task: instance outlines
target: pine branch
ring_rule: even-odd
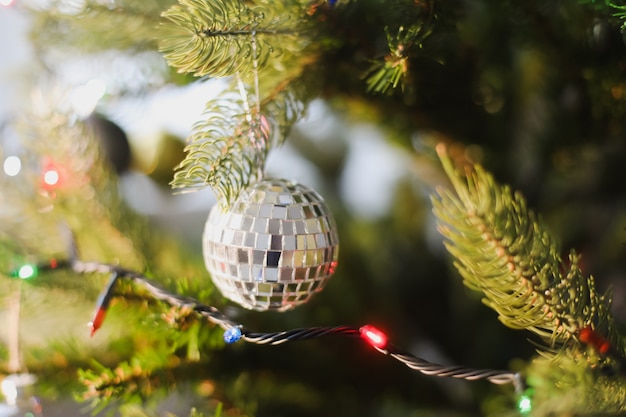
[[[603,368],[601,358],[595,357],[581,357],[575,352],[565,351],[555,357],[534,359],[526,369],[527,381],[533,386],[533,400],[534,406],[532,412],[533,417],[537,417],[561,415],[591,416],[608,415],[623,415],[626,411],[626,379],[622,376],[611,375],[598,370]]]
[[[219,99],[207,105],[206,118],[195,126],[193,134],[188,138],[187,156],[179,166],[171,184],[173,188],[196,189],[211,185],[222,207],[227,207],[249,183],[262,176],[266,158],[272,146],[283,142],[290,127],[302,114],[303,102],[298,80],[307,61],[306,57],[295,58],[291,52],[301,52],[306,42],[302,39],[303,21],[295,16],[304,15],[297,2],[272,3],[258,2],[252,4],[235,0],[216,2],[205,0],[181,0],[180,5],[174,6],[162,15],[171,22],[162,26],[166,33],[161,40],[161,50],[171,66],[198,76],[208,75],[214,77],[234,76],[234,86]]]
[[[307,90],[299,79],[288,79],[278,85],[261,101],[260,108],[263,114],[271,116],[267,121],[271,124],[272,146],[278,146],[283,144],[291,127],[299,120],[303,117],[307,107],[306,102]]]
[[[407,28],[401,26],[395,36],[391,34],[389,28],[386,28],[388,46],[390,51],[381,61],[374,63],[370,70],[366,80],[368,92],[386,93],[391,88],[395,89],[399,84],[404,91],[407,81],[407,77],[409,73],[409,52],[414,46],[421,47],[421,43],[427,38],[431,31],[421,24],[417,24]]]
[[[172,7],[162,14],[169,22],[161,25],[165,33],[160,44],[160,49],[170,65],[182,72],[192,73],[197,76],[221,77],[247,73],[261,69],[290,50],[298,51],[304,47],[303,38],[299,38],[304,22],[297,17],[303,14],[295,2],[274,2],[270,5],[259,3],[248,7],[249,3],[237,0],[224,0],[219,2],[208,0],[180,0],[180,4]]]
[[[154,26],[160,21],[159,13],[170,5],[173,0],[159,0],[147,2],[138,2],[130,0],[117,0],[113,3],[105,3],[95,0],[87,0],[76,4],[59,1],[46,2],[44,7],[41,3],[36,6],[28,5],[33,18],[31,33],[35,46],[43,53],[47,52],[51,47],[62,48],[74,47],[82,52],[98,52],[106,50],[149,51],[155,51]]]
[[[176,169],[171,187],[191,191],[210,186],[216,194],[219,202],[226,209],[250,183],[262,177],[266,158],[271,148],[283,143],[291,126],[302,116],[305,108],[303,97],[305,93],[297,80],[292,79],[275,86],[263,100],[255,94],[242,97],[242,93],[246,94],[246,87],[240,80],[215,101],[208,104],[204,120],[195,125],[194,131],[187,141],[186,157]],[[240,87],[239,94],[233,91],[236,87]]]
[[[388,50],[383,57],[373,63],[366,76],[367,92],[387,93],[390,88],[394,89],[400,86],[403,91],[410,86],[410,79],[409,58],[414,56],[421,51],[424,41],[432,34],[434,27],[434,5],[432,1],[422,1],[406,3],[406,8],[402,8],[402,12],[390,19],[392,23],[385,26],[385,31]]]
[[[207,119],[195,125],[194,132],[188,139],[187,154],[183,162],[177,167],[177,171],[171,184],[173,188],[183,188],[194,189],[211,186],[222,204],[228,205],[250,181],[261,176],[257,168],[262,166],[268,151],[269,125],[257,121],[266,119],[257,117],[247,117],[252,115],[244,110],[240,100],[232,102],[221,100],[210,104],[205,113]],[[239,107],[233,107],[234,102]]]
[[[578,263],[578,256],[572,252],[567,262],[561,259],[559,246],[540,219],[527,207],[524,198],[518,193],[512,193],[508,186],[499,186],[490,175],[477,165],[464,181],[456,171],[442,144],[437,149],[444,168],[452,183],[454,191],[440,189],[438,198],[433,198],[434,212],[440,222],[440,231],[446,239],[446,247],[456,260],[454,264],[464,279],[465,286],[484,293],[484,302],[499,314],[499,318],[507,327],[529,330],[540,336],[550,347],[569,345],[581,352],[586,348],[579,343],[581,329],[589,328],[609,339],[616,355],[623,358],[624,350],[609,310],[610,299],[598,294],[592,277],[584,277]]]
[[[598,11],[602,13],[603,12],[610,15],[615,18],[621,23],[620,28],[622,32],[626,31],[626,2],[623,0],[605,0],[601,1],[591,0],[580,0],[582,4],[587,4],[591,6]]]

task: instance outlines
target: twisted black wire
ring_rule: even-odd
[[[233,321],[215,307],[202,304],[195,299],[170,292],[156,285],[143,275],[134,271],[125,269],[117,266],[103,263],[91,262],[85,262],[78,260],[74,260],[71,264],[73,271],[80,273],[111,273],[115,272],[120,277],[124,277],[130,279],[144,287],[154,298],[180,308],[188,308],[222,328],[227,329],[234,327],[242,327],[239,323]],[[112,286],[109,286],[104,292],[108,292],[112,290]]]
[[[403,363],[408,367],[429,376],[449,377],[473,381],[474,380],[486,379],[490,382],[498,385],[511,383],[517,386],[519,377],[518,374],[512,372],[495,370],[466,368],[458,366],[445,366],[432,363],[408,353],[395,353],[389,352],[389,356]]]
[[[277,345],[290,341],[311,339],[326,336],[358,336],[362,333],[359,328],[348,326],[300,328],[285,331],[265,333],[249,332],[243,325],[232,320],[215,307],[202,304],[193,298],[176,294],[159,287],[142,274],[113,265],[103,263],[76,260],[62,263],[63,266],[70,266],[76,273],[109,273],[115,277],[105,289],[100,298],[107,301],[110,297],[113,287],[118,278],[128,278],[144,287],[154,298],[160,300],[177,307],[190,309],[225,330],[236,328],[241,331],[241,339],[247,342],[258,344]],[[411,369],[430,376],[458,378],[471,381],[484,379],[495,384],[513,384],[517,392],[521,393],[524,389],[524,384],[519,374],[507,371],[484,369],[475,369],[458,366],[449,366],[432,363],[408,353],[399,350],[391,344],[387,343],[381,347],[373,346],[378,351],[402,363]]]
[[[310,339],[330,335],[357,336],[360,334],[357,328],[346,326],[336,326],[334,327],[320,327],[302,328],[285,331],[269,333],[243,333],[242,339],[248,342],[259,344],[278,345],[290,341]]]

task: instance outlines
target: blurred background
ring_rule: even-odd
[[[343,41],[325,57],[319,76],[319,95],[309,103],[307,114],[292,130],[286,144],[271,152],[266,171],[271,175],[296,180],[317,190],[329,203],[337,221],[341,243],[339,269],[325,290],[289,314],[247,312],[223,300],[213,289],[202,262],[202,229],[215,198],[210,189],[176,195],[169,186],[174,168],[184,157],[184,142],[208,101],[226,88],[223,80],[179,78],[151,45],[94,51],[80,44],[86,28],[72,32],[67,23],[83,2],[45,2],[27,6],[5,0],[0,9],[0,251],[0,270],[9,272],[24,263],[67,257],[67,238],[57,224],[62,218],[76,234],[81,257],[148,271],[171,286],[215,305],[254,330],[268,331],[311,326],[376,324],[412,353],[434,362],[500,369],[517,368],[536,353],[527,333],[506,329],[474,293],[464,287],[444,247],[431,211],[430,197],[446,182],[433,151],[435,143],[445,142],[456,159],[483,164],[500,181],[521,192],[560,240],[564,255],[572,248],[582,254],[584,273],[594,275],[600,291],[613,291],[613,314],[623,330],[626,319],[626,49],[622,31],[610,14],[582,2],[567,5],[556,2],[453,1],[442,8],[441,24],[421,55],[410,59],[411,88],[391,94],[366,93],[357,64],[380,47],[384,32],[376,14],[385,2],[365,1],[341,18],[331,35]],[[221,405],[224,415],[296,416],[331,415],[394,416],[461,416],[511,413],[516,399],[503,386],[424,377],[356,342],[330,338],[276,346],[222,346],[217,330],[196,330],[198,350],[156,346],[165,334],[174,340],[189,329],[162,330],[159,323],[168,308],[140,297],[115,301],[103,331],[91,339],[86,326],[106,277],[74,276],[61,270],[21,282],[0,275],[0,368],[5,375],[27,371],[37,376],[36,390],[46,416],[88,415],[78,369],[99,369],[93,361],[112,367],[139,352],[145,356],[166,351],[174,355],[152,400],[109,405],[109,409],[124,415],[189,415],[192,405],[210,416]],[[153,28],[151,19],[172,2],[134,8],[142,15],[138,33]],[[68,127],[80,121],[99,140],[96,148],[84,145]],[[102,158],[110,164],[105,173],[91,169]],[[110,9],[130,7],[119,2],[95,2]],[[62,120],[53,116],[61,107],[70,118]],[[61,49],[53,46],[69,38],[73,42]]]

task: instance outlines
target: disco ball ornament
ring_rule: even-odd
[[[282,179],[264,179],[244,190],[227,212],[217,205],[212,208],[205,226],[203,238],[203,253],[206,266],[215,284],[225,297],[249,309],[263,311],[267,310],[285,311],[307,302],[314,293],[321,291],[336,269],[338,254],[338,236],[335,223],[331,213],[320,195],[308,187]]]

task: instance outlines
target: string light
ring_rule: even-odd
[[[106,313],[111,301],[113,292],[113,287],[117,281],[119,277],[118,273],[112,270],[110,279],[108,284],[106,288],[102,293],[99,298],[96,305],[96,312],[94,313],[94,317],[92,321],[87,324],[90,329],[92,338],[95,333],[101,326],[104,320]]]
[[[60,178],[58,170],[54,168],[50,168],[44,172],[43,176],[43,180],[45,184],[49,186],[53,186],[57,184]]]
[[[29,264],[25,264],[18,269],[16,275],[21,279],[29,279],[37,276],[38,272],[38,269],[36,265]]]
[[[230,344],[241,340],[256,344],[277,345],[291,341],[333,336],[359,337],[380,352],[402,363],[411,369],[430,376],[446,377],[469,380],[486,380],[495,384],[512,384],[518,394],[525,391],[524,382],[519,374],[507,371],[484,369],[475,369],[458,366],[441,365],[430,362],[398,349],[390,343],[386,334],[372,325],[367,324],[358,328],[350,326],[320,327],[300,328],[290,330],[266,333],[251,332],[241,324],[234,321],[213,306],[205,305],[192,298],[170,292],[156,285],[142,274],[110,264],[95,262],[86,262],[78,260],[60,261],[54,260],[40,266],[49,269],[67,267],[78,273],[107,273],[111,275],[108,284],[99,297],[93,319],[89,324],[92,335],[100,328],[113,295],[114,285],[122,278],[129,279],[140,285],[155,298],[171,305],[189,309],[224,329],[224,341]],[[530,410],[530,396],[521,396],[518,405],[519,411]]]
[[[373,326],[369,325],[363,325],[359,330],[361,337],[374,347],[378,349],[384,349],[387,344],[387,336],[381,331]]]
[[[230,328],[225,331],[223,336],[226,343],[231,344],[241,340],[242,336],[242,332],[240,327],[234,327]]]
[[[50,158],[45,158],[42,165],[42,172],[41,176],[42,186],[45,190],[49,191],[53,191],[57,189],[62,186],[65,181],[67,181],[67,174],[63,166],[58,163]]]
[[[266,333],[251,332],[241,324],[234,321],[213,306],[205,305],[192,298],[170,292],[156,285],[142,274],[113,265],[96,262],[84,262],[77,259],[66,263],[77,273],[108,273],[113,276],[99,298],[94,318],[90,324],[92,335],[102,324],[106,310],[111,299],[115,283],[122,278],[129,279],[142,286],[155,298],[171,305],[190,309],[225,330],[223,337],[226,343],[234,343],[240,340],[257,344],[278,345],[286,342],[330,336],[360,337],[380,352],[404,364],[411,369],[426,375],[474,380],[484,379],[495,384],[513,384],[517,392],[523,392],[523,383],[518,374],[506,371],[468,368],[435,364],[398,349],[389,343],[386,334],[371,325],[365,325],[359,328],[348,326],[320,327],[301,328],[283,331]]]
[[[527,414],[531,412],[532,410],[532,402],[530,397],[528,394],[524,394],[520,396],[520,397],[517,404],[519,412],[523,414]]]
[[[60,261],[56,259],[52,258],[46,263],[37,264],[33,264],[27,263],[14,270],[10,275],[24,280],[33,278],[38,276],[39,272],[46,270],[51,270],[56,269],[62,267],[66,267],[70,266],[69,261],[64,260]]]
[[[599,353],[605,355],[610,351],[612,347],[609,341],[596,332],[594,329],[589,326],[587,326],[580,331],[579,335],[579,339],[581,342],[589,345]]]

